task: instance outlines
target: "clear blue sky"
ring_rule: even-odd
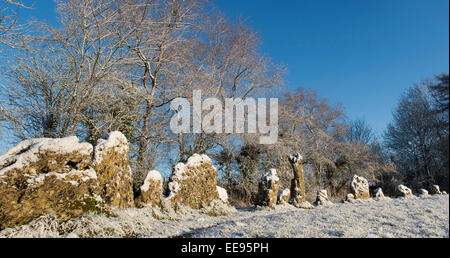
[[[302,86],[317,90],[320,96],[326,97],[335,103],[342,102],[349,118],[365,118],[374,129],[381,133],[391,119],[391,115],[402,92],[414,83],[438,73],[449,71],[449,0],[280,0],[276,1],[260,0],[217,0],[217,5],[229,16],[248,17],[251,25],[259,32],[263,42],[263,51],[272,57],[275,61],[287,64],[289,68],[287,79],[291,89]]]
[[[317,90],[320,96],[330,99],[332,103],[342,102],[349,118],[364,118],[379,133],[383,132],[402,92],[414,83],[438,73],[449,71],[449,0],[443,0],[256,0],[216,0],[216,5],[228,16],[245,18],[259,34],[263,42],[262,49],[265,54],[271,56],[276,62],[285,64],[290,68],[287,77],[288,86],[294,89],[301,86]],[[54,4],[52,0],[23,0],[26,4],[33,3],[34,10],[21,10],[22,17],[34,16],[54,22]]]

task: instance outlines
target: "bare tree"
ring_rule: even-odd
[[[435,76],[435,80],[431,82],[428,83],[428,88],[429,88],[434,99],[435,104],[435,108],[438,113],[443,114],[443,119],[447,118],[447,124],[448,126],[448,121],[449,99],[449,77],[448,73],[443,73],[443,74]]]
[[[19,25],[17,16],[15,12],[10,8],[14,7],[23,8],[29,9],[30,7],[26,6],[19,1],[9,0],[1,0],[7,3],[10,7],[0,7],[0,44],[2,44],[12,48],[16,48],[20,46],[19,42],[17,42],[17,39],[21,34],[24,28],[24,25]]]
[[[21,119],[19,131],[20,137],[41,136],[61,137],[75,134],[77,129],[86,118],[83,113],[88,108],[90,104],[99,102],[103,95],[104,89],[111,86],[106,84],[114,81],[113,78],[120,78],[121,75],[116,68],[122,59],[125,52],[118,38],[111,32],[112,26],[116,23],[117,11],[113,1],[99,0],[71,0],[57,3],[57,11],[60,16],[61,27],[55,28],[46,24],[37,22],[33,25],[40,34],[34,33],[27,49],[17,52],[7,74],[9,81],[6,92],[9,106],[15,116],[23,118],[27,117],[32,119]]]
[[[349,142],[354,143],[359,142],[366,145],[370,144],[374,139],[374,134],[372,130],[365,120],[361,119],[356,119],[358,120],[350,121],[347,136]]]
[[[142,93],[142,98],[139,104],[140,114],[136,124],[135,137],[133,141],[137,146],[136,160],[137,170],[147,171],[153,164],[155,157],[152,153],[157,143],[165,142],[167,137],[162,128],[169,129],[167,122],[171,119],[161,119],[167,117],[161,109],[165,108],[167,113],[169,102],[178,96],[183,95],[181,89],[189,86],[194,80],[186,75],[186,70],[189,66],[190,55],[189,48],[191,40],[187,34],[195,25],[197,17],[202,1],[133,1],[122,1],[119,10],[117,23],[121,26],[116,26],[114,32],[128,50],[127,63],[123,68],[130,72],[127,77]]]
[[[227,98],[237,98],[244,99],[257,96],[261,97],[271,95],[269,91],[282,87],[283,81],[284,67],[274,64],[271,60],[259,52],[260,40],[255,32],[242,21],[230,22],[226,17],[219,13],[215,13],[205,18],[200,25],[199,38],[195,46],[195,62],[197,66],[197,79],[195,85],[196,89],[201,89],[203,97],[216,97],[223,101]],[[220,153],[225,148],[229,149],[224,152],[230,152],[231,143],[236,135],[218,134],[207,134],[203,131],[197,134],[190,134],[180,135],[178,143],[180,154],[180,159],[185,159],[194,153],[204,153],[209,152],[211,156]]]
[[[50,50],[44,50],[40,49],[39,51],[26,51],[19,56],[15,56],[14,61],[9,65],[9,69],[5,75],[7,78],[7,83],[2,95],[6,97],[9,110],[13,115],[17,122],[9,124],[19,139],[24,139],[32,137],[58,137],[59,128],[61,127],[59,122],[64,116],[66,91],[62,86],[69,79],[60,66],[61,62]]]
[[[395,156],[395,160],[405,177],[406,182],[417,187],[428,187],[432,184],[436,183],[436,176],[440,171],[443,164],[438,158],[437,147],[439,140],[438,134],[444,134],[445,127],[439,124],[439,119],[433,110],[430,97],[425,87],[416,85],[406,91],[399,103],[397,108],[393,114],[393,122],[389,124],[385,136],[385,142],[387,147],[392,150]]]

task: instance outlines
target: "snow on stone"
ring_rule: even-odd
[[[290,196],[290,189],[285,189],[280,191],[279,190],[278,196],[279,198],[285,196]]]
[[[72,178],[75,176],[81,180],[81,181],[85,182],[92,179],[93,180],[97,180],[97,175],[95,170],[91,168],[90,169],[84,170],[72,170],[68,173],[61,173],[51,172],[44,174],[39,174],[27,180],[27,183],[32,185],[40,183],[43,183],[47,177],[55,176],[56,177],[61,180],[65,180],[66,178],[67,177]],[[74,185],[78,185],[78,182],[77,182],[73,180],[66,181]]]
[[[297,163],[299,161],[303,161],[304,159],[302,155],[299,154],[301,153],[295,153],[297,154],[290,155],[290,157],[289,158],[292,163]]]
[[[115,131],[106,135],[102,138],[97,141],[97,144],[95,148],[95,156],[94,163],[99,164],[97,163],[101,163],[105,151],[112,148],[115,148],[115,151],[121,153],[128,152],[128,140],[121,132]]]
[[[221,187],[217,186],[216,187],[219,195],[220,201],[221,199],[224,203],[228,203],[228,195],[225,189]]]
[[[185,171],[190,167],[196,167],[201,165],[205,163],[212,163],[211,159],[206,155],[204,155],[194,154],[194,155],[190,157],[186,163],[187,164],[179,162],[175,167],[172,176],[173,179],[186,179],[185,176]]]
[[[162,187],[162,178],[161,174],[157,171],[155,170],[151,170],[147,175],[145,181],[144,179],[144,184],[140,187],[141,191],[146,192],[149,190],[150,182],[150,180],[155,181],[159,181],[161,184]]]
[[[168,184],[168,188],[170,192],[169,197],[168,195],[167,199],[171,199],[176,193],[180,188],[180,186],[178,182],[174,181],[175,182],[169,182]]]
[[[333,204],[329,199],[328,195],[327,190],[323,189],[317,191],[316,204],[318,205],[322,205],[324,206],[328,205],[332,205]]]
[[[419,195],[422,196],[428,196],[429,194],[429,192],[428,191],[424,189],[420,189],[419,191]]]
[[[203,155],[195,154],[189,158],[186,164],[186,166],[191,167],[195,167],[203,164],[204,163],[210,163],[212,162],[210,158],[206,155]]]
[[[76,152],[82,155],[91,155],[94,147],[88,143],[80,143],[76,136],[70,136],[72,137],[60,138],[61,139],[44,138],[25,140],[9,150],[6,154],[0,157],[0,177],[4,175],[5,173],[14,169],[22,169],[25,165],[39,160],[38,154],[48,152],[60,154],[68,154]]]
[[[385,197],[383,192],[382,189],[383,188],[378,187],[380,188],[377,188],[374,192],[375,199],[376,198],[383,198]]]
[[[278,176],[277,177],[277,173],[276,169],[270,169],[268,172],[263,175],[261,180],[264,181],[268,182],[272,181],[273,182],[278,182],[280,180]]]
[[[431,194],[435,195],[436,194],[442,194],[440,190],[440,189],[439,185],[433,185],[431,190]]]
[[[399,185],[396,190],[397,191],[397,195],[400,196],[404,197],[408,197],[412,196],[412,190],[409,188],[403,185]]]

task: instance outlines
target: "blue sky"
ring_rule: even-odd
[[[217,4],[228,16],[245,17],[260,35],[263,41],[263,51],[272,57],[276,62],[287,64],[289,68],[288,83],[291,88],[304,87],[317,90],[320,96],[328,98],[333,102],[342,102],[349,118],[364,118],[377,132],[382,133],[391,119],[391,115],[402,92],[411,85],[435,74],[449,71],[449,0],[280,0],[276,1],[254,0],[218,0]]]
[[[327,98],[333,103],[342,102],[349,118],[364,118],[379,133],[383,132],[402,92],[411,85],[435,74],[449,71],[449,0],[279,0],[275,1],[261,0],[216,0],[216,6],[228,16],[246,18],[248,23],[258,32],[263,42],[262,51],[277,62],[288,66],[289,72],[286,78],[289,86],[294,89],[302,86],[317,90],[320,96]],[[54,22],[54,4],[52,0],[24,0],[23,2],[34,6],[34,10],[20,10],[22,17],[32,16]]]

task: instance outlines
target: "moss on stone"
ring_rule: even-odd
[[[95,199],[91,197],[87,197],[86,199],[69,202],[66,207],[67,209],[74,210],[80,210],[84,213],[90,212],[96,214],[103,214],[109,216],[107,217],[113,216],[113,215],[112,211],[102,205]]]

